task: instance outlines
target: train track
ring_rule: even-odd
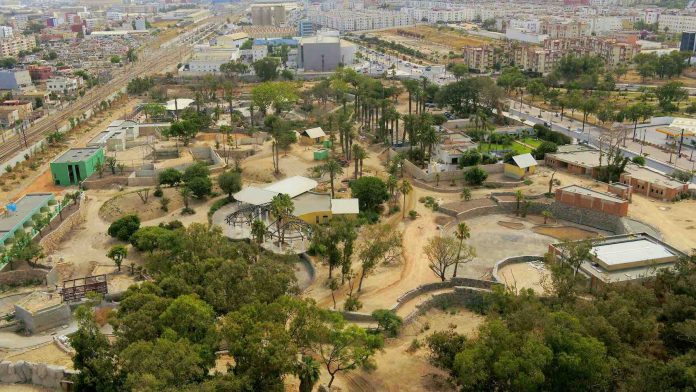
[[[126,86],[129,81],[134,78],[155,73],[172,64],[176,64],[182,56],[187,55],[190,50],[189,45],[177,48],[160,49],[144,56],[144,58],[127,68],[117,75],[105,85],[89,91],[86,95],[58,113],[46,117],[40,120],[32,126],[16,135],[9,137],[0,147],[0,162],[4,163],[13,157],[19,152],[44,138],[47,133],[55,131],[72,117],[79,117],[86,111],[97,106],[110,95]]]

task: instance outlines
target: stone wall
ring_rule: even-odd
[[[33,281],[38,281],[44,284],[48,271],[40,269],[26,269],[24,270],[19,270],[3,272],[0,272],[0,286],[5,286],[10,285],[14,286],[23,285],[27,284]]]
[[[52,231],[41,238],[39,242],[43,249],[45,254],[51,254],[57,249],[63,239],[71,230],[84,221],[86,213],[85,203],[81,202],[76,208],[68,217],[64,217],[63,221]]]
[[[92,178],[86,180],[82,182],[83,189],[102,189],[109,188],[115,185],[119,185],[124,186],[128,185],[128,176],[122,176],[118,175],[114,176],[105,176],[102,178],[93,175]]]
[[[567,204],[554,202],[549,205],[548,209],[553,213],[554,217],[560,219],[614,233],[621,232],[623,227],[621,223],[621,217],[583,208],[571,206]]]
[[[404,326],[412,322],[417,318],[429,310],[436,307],[461,306],[469,308],[473,303],[482,301],[482,296],[487,292],[466,287],[455,287],[453,291],[449,293],[443,293],[435,295],[429,300],[421,304],[412,312],[403,319]]]
[[[496,263],[493,268],[492,275],[493,279],[497,282],[502,282],[498,275],[498,271],[505,266],[512,264],[543,260],[543,256],[529,255],[524,255],[522,256],[515,256],[504,259],[497,262]]]
[[[76,371],[53,365],[21,361],[14,362],[2,361],[0,364],[0,382],[11,384],[28,384],[60,390],[62,390],[61,381],[69,379]]]

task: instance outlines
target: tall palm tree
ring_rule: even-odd
[[[329,174],[331,190],[331,197],[334,198],[334,180],[337,175],[343,174],[343,169],[340,163],[334,158],[330,157],[322,164],[314,167],[314,171],[321,176],[321,175],[325,174]]]
[[[417,138],[417,132],[416,128],[417,116],[410,114],[403,116],[404,130],[404,134],[402,140],[406,140],[406,136],[408,133],[409,145],[409,149],[412,150],[416,142]]]
[[[465,222],[459,222],[456,228],[455,232],[455,236],[459,241],[459,246],[457,256],[457,260],[454,270],[453,277],[457,277],[457,273],[461,251],[463,245],[463,241],[470,238],[470,230],[468,226],[467,226]]]
[[[358,173],[360,158],[359,159],[360,153],[365,150],[364,149],[361,145],[357,144],[353,144],[352,149],[352,153],[354,161],[355,166],[354,171],[354,178],[357,179],[358,177]]]
[[[406,196],[410,193],[412,192],[413,188],[411,184],[408,180],[404,179],[401,184],[398,190],[402,193],[403,197],[403,201],[402,218],[405,218],[406,208]]]
[[[413,97],[419,89],[419,86],[418,81],[410,79],[406,79],[408,80],[403,80],[402,83],[404,87],[408,93],[409,97],[409,115],[412,114],[412,101]]]

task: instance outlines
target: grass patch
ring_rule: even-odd
[[[539,147],[542,143],[542,141],[541,140],[530,137],[526,137],[522,139],[522,142],[526,144],[535,148]]]
[[[509,150],[513,151],[515,154],[521,154],[528,153],[533,150],[517,142],[510,143],[512,144],[506,145],[496,144],[494,143],[490,145],[490,149],[488,143],[480,143],[478,148],[482,153],[486,153],[490,151],[494,151]]]

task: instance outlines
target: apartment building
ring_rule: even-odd
[[[8,38],[13,37],[13,28],[8,26],[0,26],[0,38]]]
[[[308,16],[309,21],[318,26],[321,26],[341,32],[357,31],[375,29],[398,27],[405,26],[413,24],[413,20],[406,12],[386,11],[379,10],[359,11],[334,10],[322,13],[310,13]]]
[[[558,62],[564,55],[564,52],[557,50],[546,49],[535,47],[522,47],[514,51],[514,60],[516,65],[525,70],[545,75],[551,72]]]
[[[659,28],[662,32],[666,28],[668,32],[677,33],[688,31],[696,31],[696,15],[667,14],[659,14],[658,22]]]
[[[583,37],[572,39],[566,39],[548,40],[544,42],[544,49],[560,51],[566,54],[573,53],[579,55],[595,55],[601,57],[610,68],[620,64],[626,64],[630,62],[640,50],[640,46],[634,43],[619,42],[618,40],[611,38],[602,38],[589,36],[591,37]]]
[[[588,23],[584,21],[571,20],[559,21],[548,20],[543,22],[541,28],[541,32],[548,35],[549,39],[557,39],[576,38],[582,36],[590,35]]]
[[[46,81],[46,86],[48,91],[58,94],[69,94],[76,91],[78,89],[79,85],[78,79],[74,78],[62,77],[54,77]]]
[[[7,100],[0,103],[0,110],[7,111],[17,111],[17,119],[23,120],[29,117],[33,111],[33,107],[32,102],[19,100]]]
[[[0,38],[0,57],[15,57],[22,51],[29,51],[35,47],[36,47],[36,41],[33,35],[28,36],[20,35],[15,35],[5,38]]]
[[[24,90],[34,87],[29,72],[25,70],[0,70],[0,90]]]
[[[53,75],[53,66],[48,66],[30,65],[26,68],[28,70],[32,80],[45,80],[51,78]]]
[[[468,68],[476,72],[485,72],[493,69],[497,59],[496,58],[495,48],[491,46],[486,46],[482,47],[466,47],[463,51],[463,59]]]

